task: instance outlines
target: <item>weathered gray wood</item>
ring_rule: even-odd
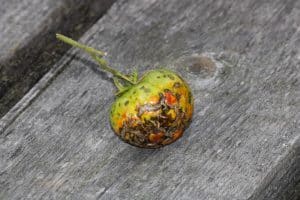
[[[300,73],[299,30],[300,2],[295,0],[291,1],[212,1],[131,0],[118,2],[83,36],[82,41],[108,52],[110,64],[119,69],[126,67],[125,72],[137,66],[142,71],[162,65],[179,72],[190,84],[195,97],[195,113],[192,124],[179,141],[162,149],[154,150],[139,149],[123,143],[115,136],[110,128],[108,118],[109,107],[113,100],[113,87],[108,76],[95,70],[95,65],[87,62],[88,57],[81,52],[74,50],[68,53],[55,67],[55,72],[34,88],[33,94],[28,94],[19,105],[22,111],[14,121],[1,121],[3,132],[0,137],[0,198],[7,199],[207,199],[295,199],[297,191],[293,188],[299,180],[299,165]],[[207,61],[203,57],[211,58],[213,63]],[[47,79],[53,79],[46,88]],[[25,100],[34,99],[30,104]]]
[[[66,45],[60,45],[54,36],[54,32],[65,32],[77,38],[97,20],[109,7],[115,1],[105,0],[98,1],[94,0],[83,1],[77,0],[64,0],[60,1],[44,0],[45,1],[37,0],[13,0],[11,1],[1,0],[0,17],[0,110],[0,118],[39,80],[62,55],[68,48]]]

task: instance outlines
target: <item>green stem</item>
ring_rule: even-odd
[[[97,61],[100,66],[100,68],[108,72],[109,72],[115,76],[127,81],[132,84],[135,84],[135,82],[125,75],[118,71],[108,66],[105,60],[96,56],[91,54],[92,58]]]
[[[75,47],[77,47],[84,50],[88,53],[91,54],[95,54],[102,57],[103,56],[107,53],[100,51],[88,46],[82,44],[72,39],[61,34],[56,34],[56,38],[66,43]]]
[[[85,51],[90,54],[93,59],[99,64],[101,69],[105,71],[109,72],[114,75],[114,76],[122,79],[128,82],[133,85],[136,84],[136,80],[134,80],[118,71],[114,69],[107,65],[106,61],[102,58],[106,53],[95,49],[93,48],[80,43],[70,38],[60,34],[56,34],[56,38],[72,46],[77,47]],[[116,85],[116,86],[119,90],[120,85]]]

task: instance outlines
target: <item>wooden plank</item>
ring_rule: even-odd
[[[0,137],[0,198],[7,199],[27,198],[32,199],[282,199],[297,199],[295,188],[299,179],[299,138],[300,100],[299,81],[300,75],[299,28],[300,2],[295,0],[287,1],[245,1],[239,2],[218,0],[213,2],[190,0],[186,1],[172,0],[129,0],[116,2],[108,13],[95,24],[83,37],[82,41],[108,52],[108,59],[112,66],[127,72],[137,66],[141,72],[162,65],[179,72],[190,84],[195,97],[195,112],[193,121],[183,137],[177,142],[162,149],[150,150],[136,148],[121,142],[110,129],[108,117],[109,108],[114,98],[113,92],[114,88],[109,77],[96,69],[87,56],[73,49],[55,66],[56,70],[35,87],[35,95],[29,94],[19,103],[23,109],[15,120],[2,122],[3,132]],[[34,100],[27,103],[26,98]]]
[[[115,1],[103,0],[100,1],[92,0],[85,1],[73,0],[53,1],[49,0],[44,1],[36,0],[29,1],[23,0],[14,0],[10,1],[0,1],[1,5],[0,12],[0,107],[0,117],[2,117],[13,105],[19,101],[22,97],[50,68],[56,62],[61,58],[63,54],[69,47],[59,44],[53,35],[58,31],[65,32],[77,38],[93,24],[110,6]]]

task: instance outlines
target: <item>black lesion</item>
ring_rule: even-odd
[[[151,91],[152,90],[144,86],[141,86],[140,89],[144,91],[146,93],[150,93]]]
[[[127,102],[126,100],[124,104],[126,107],[129,103],[128,99]]]
[[[175,77],[173,75],[169,74],[167,75],[171,80],[175,80]]]

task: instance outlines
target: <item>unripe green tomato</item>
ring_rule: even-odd
[[[168,144],[172,143],[182,136],[184,130],[188,125],[191,120],[193,111],[193,97],[190,89],[186,82],[178,75],[170,70],[162,69],[147,72],[140,80],[138,83],[117,97],[111,108],[110,117],[111,125],[117,135],[124,141],[132,145],[144,148],[158,148]]]

